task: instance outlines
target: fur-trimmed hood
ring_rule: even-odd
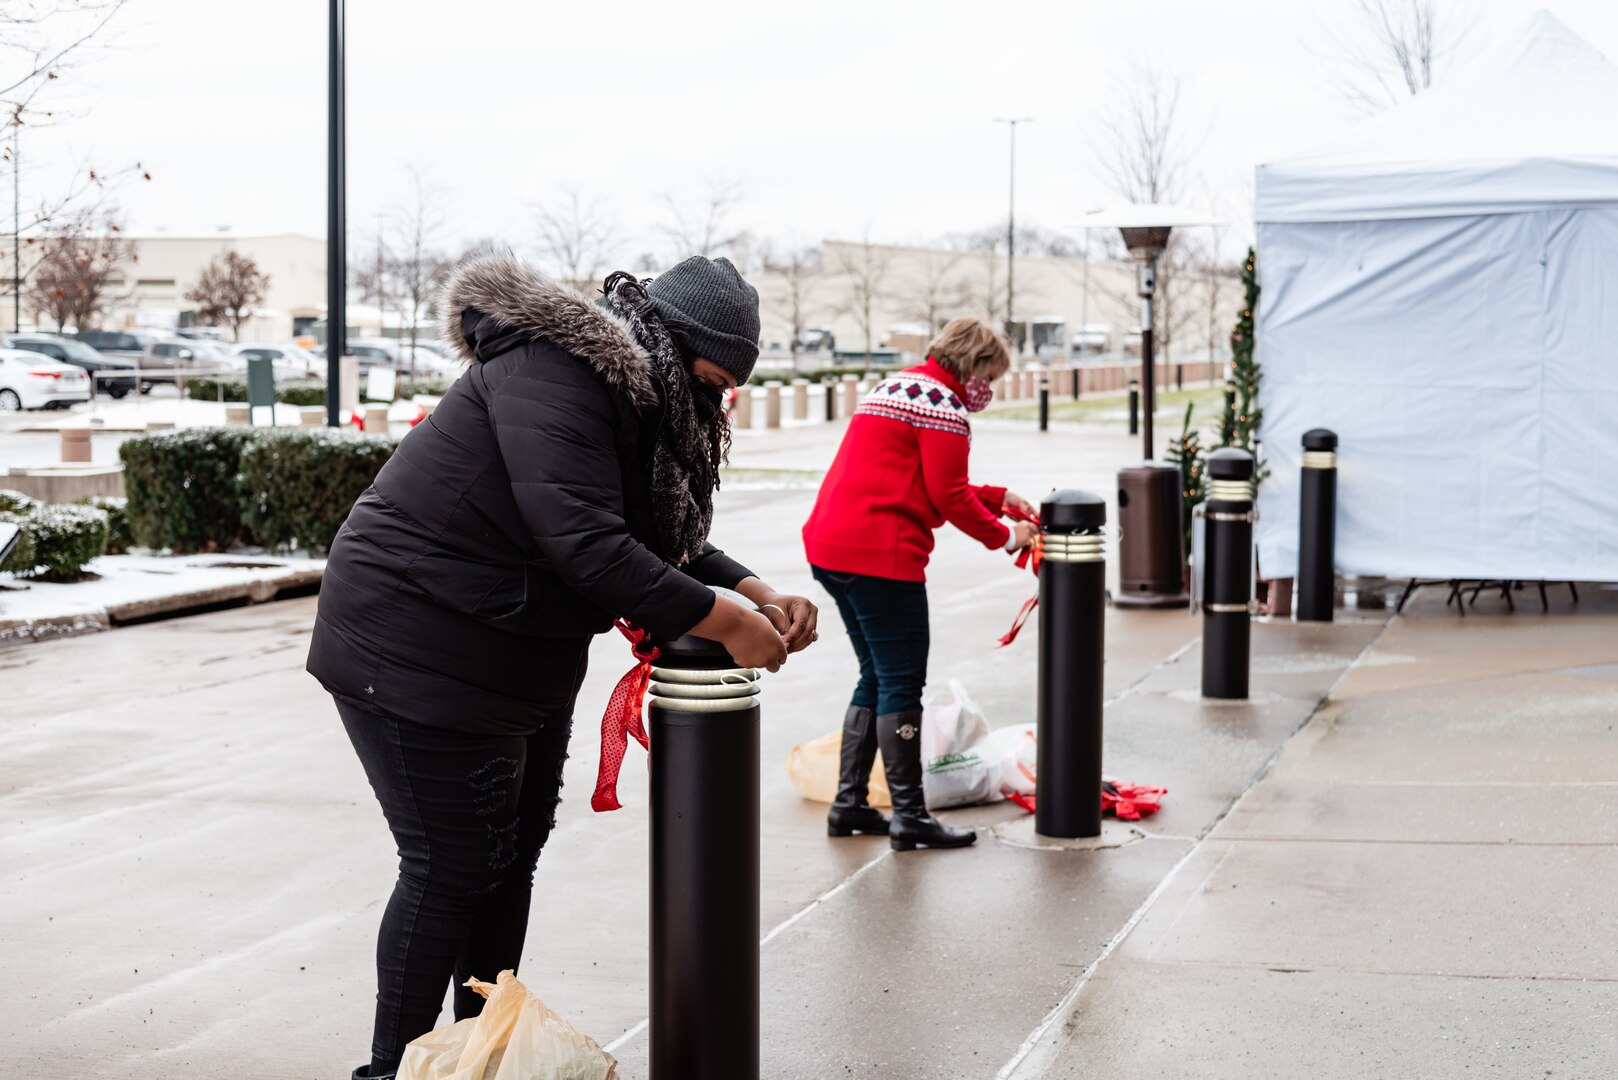
[[[544,339],[595,368],[609,384],[623,391],[640,412],[656,406],[658,398],[653,382],[651,358],[635,338],[627,323],[577,290],[546,277],[508,255],[486,254],[469,256],[456,266],[439,292],[436,310],[441,314],[443,339],[464,362],[477,363],[483,360],[464,336],[462,316],[470,308],[531,337]]]

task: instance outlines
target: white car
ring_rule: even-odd
[[[15,412],[23,409],[64,408],[72,404],[88,402],[90,396],[89,379],[82,369],[35,353],[14,349],[0,349],[0,412]]]
[[[287,345],[263,343],[238,343],[230,347],[230,357],[233,364],[245,372],[246,361],[254,359],[267,359],[271,361],[275,378],[278,382],[292,380],[324,380],[326,368],[324,359],[316,356],[294,345]]]

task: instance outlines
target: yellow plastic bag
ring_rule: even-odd
[[[841,730],[839,729],[807,743],[791,747],[786,765],[792,783],[801,796],[812,801],[831,803],[836,795],[840,765]],[[868,804],[875,807],[891,807],[891,800],[881,756],[878,752],[869,782]]]
[[[500,972],[495,985],[472,978],[465,984],[488,999],[480,1015],[428,1033],[407,1044],[396,1080],[618,1080],[617,1061],[533,995],[508,969]]]

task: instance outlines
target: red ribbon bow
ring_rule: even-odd
[[[1038,603],[1038,592],[1025,602],[1016,617],[1009,631],[999,639],[999,647],[1003,648],[1011,644],[1016,638]],[[1037,578],[1039,572],[1041,557],[1038,542],[1018,553],[1014,564],[1020,569],[1029,567]],[[1038,527],[1041,521],[1037,512],[1032,513],[1013,507],[1006,507],[1005,514],[1014,520],[1028,522]]]
[[[637,663],[619,681],[610,698],[602,719],[600,762],[596,787],[591,799],[592,809],[598,813],[621,808],[615,789],[631,736],[649,752],[649,738],[642,719],[642,709],[654,662],[660,657],[660,651],[650,643],[650,634],[620,619],[615,626],[629,641]]]

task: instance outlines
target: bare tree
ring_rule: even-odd
[[[69,221],[53,227],[41,241],[40,255],[29,282],[27,299],[36,312],[48,314],[60,333],[70,324],[79,329],[93,328],[112,300],[112,289],[121,280],[124,264],[138,260],[137,247],[121,237],[122,228],[115,214],[109,211],[82,210]]]
[[[1329,44],[1324,53],[1345,72],[1340,85],[1345,98],[1364,111],[1380,111],[1432,87],[1436,67],[1466,36],[1471,26],[1452,10],[1444,12],[1441,0],[1356,0],[1353,17],[1347,25],[1329,28],[1323,33]]]
[[[442,213],[443,193],[426,182],[418,169],[411,165],[409,169],[413,184],[413,197],[410,203],[396,208],[391,216],[393,257],[388,267],[391,272],[395,296],[409,342],[409,372],[413,378],[416,373],[418,336],[422,312],[449,267],[449,262],[438,241],[445,222]]]
[[[615,227],[597,199],[584,199],[576,188],[566,188],[551,201],[535,206],[539,249],[553,271],[564,281],[577,288],[586,289],[600,281],[608,265],[615,236]]]
[[[945,238],[945,245],[952,250],[968,253],[969,272],[963,287],[962,300],[992,324],[998,326],[1003,325],[1005,290],[998,278],[1005,234],[1005,227],[992,225],[970,233],[954,234]]]
[[[814,303],[814,296],[818,287],[821,258],[818,247],[790,247],[785,253],[777,254],[767,251],[764,255],[764,266],[767,271],[780,277],[783,288],[773,299],[773,307],[790,322],[791,334],[790,350],[795,359],[801,351],[805,327]]]
[[[70,120],[71,116],[48,107],[47,91],[60,85],[90,44],[102,32],[128,0],[31,0],[0,5],[0,111],[10,129],[0,148],[0,159],[8,166],[14,191],[20,184],[22,129],[47,127]],[[135,175],[149,181],[152,176],[137,164],[107,172],[83,161],[64,187],[25,210],[19,204],[13,216],[10,243],[0,250],[12,263],[12,284],[20,305],[22,285],[31,269],[21,263],[26,252],[52,238],[31,235],[81,211],[94,212],[107,209],[107,198],[121,181]]]
[[[745,230],[735,227],[733,218],[742,201],[742,188],[738,182],[709,180],[704,198],[695,205],[685,205],[672,194],[665,194],[664,200],[669,216],[662,230],[672,244],[673,258],[676,262],[692,255],[711,257],[726,254],[745,236]]]
[[[928,337],[937,332],[953,314],[970,303],[970,290],[961,279],[958,271],[963,257],[960,253],[929,251],[922,256],[921,272],[913,287],[903,298],[905,317],[924,323]]]
[[[1103,116],[1103,153],[1099,161],[1113,188],[1128,201],[1139,203],[1169,203],[1179,199],[1192,153],[1186,145],[1179,126],[1180,80],[1152,66],[1137,63],[1115,80],[1111,97]]]
[[[854,319],[864,337],[866,359],[870,360],[875,334],[875,308],[886,296],[890,261],[886,250],[871,243],[868,233],[859,244],[840,245],[836,250],[836,270],[845,280],[847,292],[843,311]]]
[[[203,270],[196,284],[185,293],[185,299],[197,304],[199,318],[211,325],[227,323],[231,326],[234,339],[239,341],[242,326],[265,300],[270,278],[259,269],[254,259],[233,250],[215,256]]]
[[[1118,77],[1102,118],[1103,133],[1100,166],[1116,192],[1132,203],[1171,203],[1180,199],[1195,150],[1187,141],[1180,111],[1181,85],[1177,78],[1149,64],[1135,63]],[[1180,276],[1189,269],[1190,258],[1184,233],[1175,233],[1159,257],[1152,328],[1158,359],[1167,362],[1182,332],[1197,315],[1193,305],[1180,296],[1187,289]],[[1134,290],[1126,287],[1114,297],[1121,302],[1132,302]]]

